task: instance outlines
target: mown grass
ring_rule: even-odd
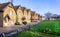
[[[35,32],[35,31],[38,32],[44,32],[54,34],[60,35],[60,21],[59,20],[56,20],[52,21],[45,21],[36,25],[37,26],[33,26],[33,27],[29,29],[31,30]]]
[[[43,36],[42,34],[40,35],[39,33],[30,31],[25,31],[21,33],[18,33],[20,34],[13,36],[16,37],[49,37],[47,36]]]
[[[47,20],[47,21],[43,21],[44,22],[38,23],[38,24],[30,28],[29,30],[23,32],[18,34],[18,35],[15,35],[14,37],[57,37],[56,35],[60,35],[60,21],[59,20],[49,21]],[[54,36],[51,36],[51,35],[54,35]],[[50,35],[50,34],[52,34]],[[44,34],[43,33],[44,33]],[[47,34],[46,33],[47,33]],[[45,34],[46,34],[46,35]],[[49,34],[49,35],[48,35]]]

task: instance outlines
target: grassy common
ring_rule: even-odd
[[[20,34],[13,36],[15,37],[49,37],[45,35],[43,36],[43,34],[39,34],[38,32],[27,31],[23,31],[25,32],[19,33]]]
[[[56,20],[52,21],[45,21],[36,25],[35,27],[34,25],[31,29],[30,27],[30,30],[40,32],[50,33],[51,34],[60,35],[60,21],[59,20]]]
[[[53,20],[50,21],[48,20],[46,21],[42,21],[44,22],[39,23],[36,25],[32,27],[28,30],[18,34],[18,35],[13,36],[15,37],[58,37],[58,35],[60,35],[60,21],[58,20],[51,21]],[[60,37],[60,36],[59,36],[59,37]]]

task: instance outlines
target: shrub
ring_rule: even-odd
[[[20,23],[18,22],[16,22],[15,25],[20,25]]]
[[[22,17],[23,22],[25,20],[27,19],[24,17]]]
[[[25,24],[23,25],[26,25],[28,23],[25,21],[21,23]]]

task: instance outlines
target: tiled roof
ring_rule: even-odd
[[[21,7],[21,8],[23,12],[26,8],[25,7]]]
[[[18,6],[14,6],[15,12],[20,6],[21,8],[21,10],[27,9],[25,7],[21,7],[20,5]]]
[[[39,17],[40,17],[39,13],[38,16]]]
[[[14,6],[14,10],[16,11],[19,7],[20,6]]]
[[[35,11],[31,11],[31,14],[35,14]]]
[[[27,14],[30,10],[31,9],[27,9]]]
[[[6,3],[0,4],[0,10],[4,9],[9,3],[10,3],[12,2],[8,2]]]
[[[25,9],[25,7],[21,7],[21,9]]]
[[[50,18],[53,18],[60,17],[60,15],[56,15],[58,16],[50,16]]]
[[[31,10],[29,9],[27,9],[27,12]]]

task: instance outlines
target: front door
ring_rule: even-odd
[[[4,26],[8,26],[8,18],[6,18],[5,21]]]
[[[8,14],[4,17],[4,22],[5,20],[4,25],[5,26],[9,26],[9,23],[8,25],[10,18]]]

